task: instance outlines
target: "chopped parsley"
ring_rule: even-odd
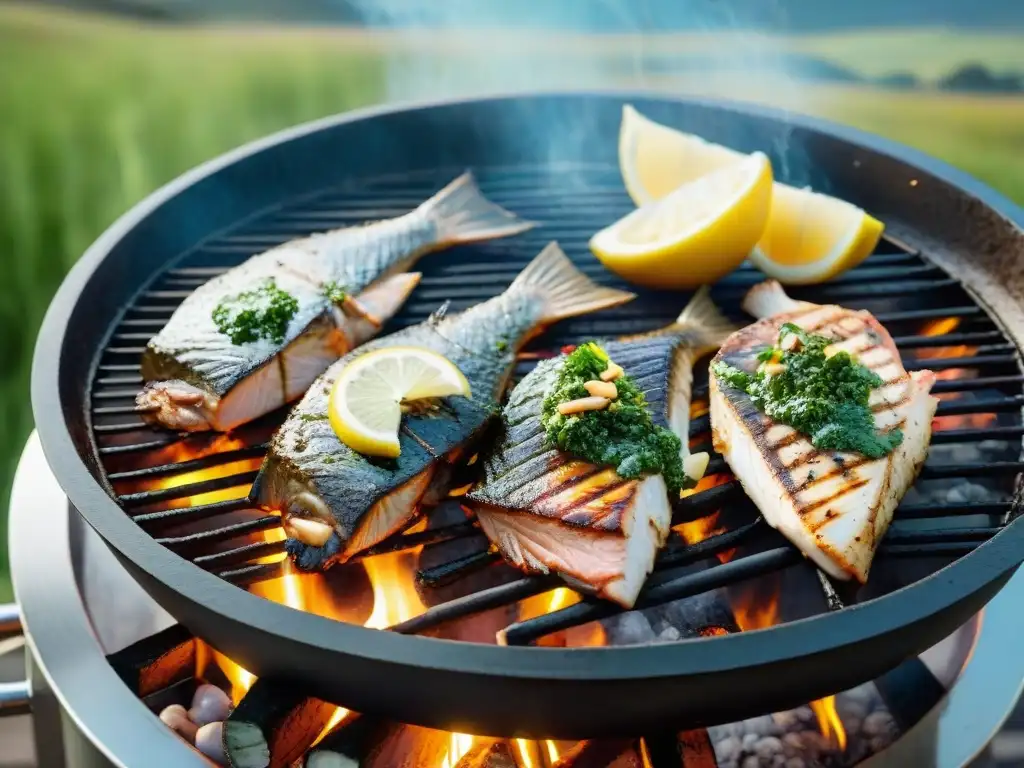
[[[786,323],[781,328],[776,346],[763,349],[757,357],[762,363],[753,375],[720,361],[713,362],[713,372],[722,383],[747,393],[759,410],[777,422],[784,423],[807,435],[814,446],[820,449],[859,453],[873,459],[887,455],[902,442],[903,434],[898,428],[884,433],[875,429],[874,416],[868,404],[871,391],[883,384],[880,377],[843,350],[827,357],[826,348],[836,340],[805,331],[794,324]],[[799,344],[788,352],[782,349],[783,339],[791,333],[799,339]]]
[[[219,332],[228,336],[235,346],[265,338],[277,343],[283,342],[286,336],[288,325],[298,310],[298,303],[294,296],[278,287],[274,278],[269,278],[256,289],[240,293],[221,302],[212,312],[212,318]]]
[[[622,375],[615,382],[619,396],[604,409],[569,415],[559,413],[558,404],[588,396],[584,383],[598,378],[608,366],[609,358],[605,351],[594,342],[578,346],[566,357],[555,385],[545,398],[542,407],[542,421],[549,443],[560,450],[584,460],[600,465],[613,466],[621,477],[631,479],[643,475],[662,474],[670,493],[675,497],[683,487],[692,487],[694,483],[684,476],[681,457],[681,441],[674,433],[653,423],[643,393],[628,375]]]
[[[330,281],[324,284],[323,289],[324,296],[333,303],[338,304],[342,304],[346,299],[348,295],[347,289],[335,281]]]
[[[500,339],[495,344],[496,348],[499,352],[503,352],[507,349],[508,343],[504,339]]]

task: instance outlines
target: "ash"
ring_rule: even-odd
[[[809,706],[708,729],[720,768],[845,768],[855,765],[888,747],[899,735],[898,729],[873,684],[869,683],[838,695],[836,699],[836,708],[847,735],[847,748],[841,751],[836,743],[822,735],[815,715]]]

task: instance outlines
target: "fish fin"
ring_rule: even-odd
[[[709,286],[703,286],[694,295],[671,327],[675,330],[684,332],[692,338],[693,346],[703,352],[719,347],[729,335],[739,328],[726,318],[712,300]]]
[[[488,200],[479,189],[471,172],[466,172],[453,181],[423,204],[420,208],[436,223],[439,242],[443,244],[466,243],[510,236],[532,228],[534,223],[521,219],[509,211]]]
[[[813,305],[790,298],[777,280],[772,279],[756,285],[749,290],[742,302],[742,308],[751,315],[759,319],[771,317],[778,314],[795,312]]]
[[[432,326],[440,323],[446,316],[450,310],[451,302],[449,299],[444,302],[438,308],[431,313],[427,319],[427,323]]]
[[[550,242],[517,277],[509,288],[507,292],[528,291],[541,294],[544,302],[543,312],[538,325],[546,325],[559,320],[623,304],[635,298],[635,294],[599,285],[581,272],[569,259],[556,242]]]

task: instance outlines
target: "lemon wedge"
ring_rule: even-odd
[[[593,236],[589,247],[604,265],[627,280],[646,286],[664,288],[691,288],[712,282],[730,272],[746,259],[761,237],[769,215],[772,189],[772,171],[767,156],[755,152],[734,163],[685,183],[667,196],[645,205]]]
[[[774,189],[769,220],[763,237],[751,255],[751,261],[766,274],[788,284],[816,283],[829,279],[859,264],[873,251],[884,229],[883,224],[854,205],[839,199],[807,190],[776,184]]]
[[[775,182],[773,186],[771,209],[763,237],[750,255],[752,262],[769,276],[790,284],[821,282],[860,264],[874,249],[884,228],[883,224],[852,204],[829,196]],[[619,163],[625,185],[630,196],[638,206],[645,206],[670,194],[680,185],[737,162],[747,155],[651,120],[627,104],[623,109],[619,141]]]
[[[328,407],[330,422],[339,439],[355,451],[367,455],[394,458],[399,456],[401,450],[398,436],[403,404],[423,399],[460,395],[470,397],[470,385],[458,367],[444,356],[423,348],[409,347],[392,347],[373,351],[358,357],[347,365],[332,387]]]
[[[619,163],[626,189],[636,205],[640,207],[666,196],[683,184],[743,159],[746,155],[720,145],[709,142],[696,135],[683,132],[655,122],[644,116],[629,104],[623,107],[619,139]]]

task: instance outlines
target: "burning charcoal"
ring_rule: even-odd
[[[381,740],[384,728],[378,721],[368,716],[357,715],[345,719],[321,741],[306,759],[305,768],[352,768],[359,765],[363,755],[367,752],[371,745]]]
[[[647,618],[641,613],[637,611],[630,611],[601,622],[605,627],[609,644],[614,645],[625,645],[647,643],[653,641],[656,637]]]
[[[460,758],[453,768],[518,768],[516,763],[507,742],[482,739],[476,739],[468,752]]]
[[[198,686],[192,700],[192,705],[188,712],[188,718],[198,726],[202,726],[215,722],[224,720],[229,716],[231,705],[231,700],[223,690],[216,686],[208,684]]]
[[[145,638],[109,656],[108,661],[125,684],[139,697],[145,697],[178,683],[192,678],[195,672],[196,658],[196,643],[192,634],[181,625],[177,625]]]
[[[223,741],[223,722],[211,722],[200,727],[196,733],[194,742],[197,749],[205,755],[219,764],[224,766],[227,762]]]
[[[375,745],[369,755],[359,764],[361,768],[417,768],[440,765],[447,755],[451,744],[451,734],[444,732],[415,726],[395,725],[389,729],[384,738]]]
[[[197,727],[189,718],[184,707],[178,704],[174,704],[167,707],[160,713],[159,717],[162,722],[180,735],[188,742],[193,743],[195,738]]]
[[[581,742],[568,751],[554,764],[553,768],[605,768],[633,746],[631,740],[610,740],[602,739]]]
[[[282,768],[290,765],[304,754],[327,725],[336,708],[335,705],[307,696],[292,686],[261,679],[256,681],[225,723],[223,742],[228,761],[233,768]]]
[[[947,502],[952,503],[960,503],[981,502],[988,501],[993,494],[985,487],[976,483],[968,482],[962,482],[947,492],[946,497]]]

